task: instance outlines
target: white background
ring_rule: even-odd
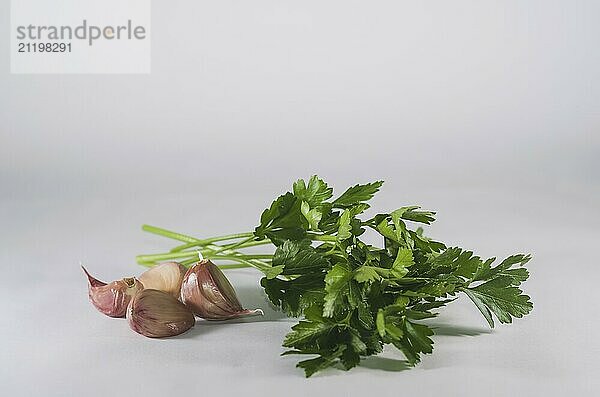
[[[565,395],[590,396],[599,394],[597,279],[600,275],[596,251],[600,237],[600,24],[600,3],[593,1],[252,1],[189,1],[153,2],[152,75],[10,75],[9,2],[0,3],[1,53],[0,77],[0,293],[0,388],[6,395],[162,395],[166,394],[331,395]],[[374,212],[414,203],[438,211],[438,220],[429,232],[438,239],[474,250],[483,257],[531,251],[531,280],[524,285],[535,306],[532,315],[490,332],[477,310],[465,298],[453,304],[433,323],[437,328],[435,351],[413,370],[402,370],[401,355],[391,350],[349,373],[332,369],[305,381],[294,357],[279,357],[281,340],[292,323],[270,310],[257,283],[259,275],[250,270],[228,272],[245,306],[265,308],[266,318],[230,324],[198,324],[190,333],[168,340],[149,340],[131,332],[124,321],[105,318],[89,305],[80,260],[105,282],[142,271],[132,259],[139,253],[163,252],[172,244],[142,233],[138,226],[147,222],[201,236],[249,230],[254,227],[263,208],[297,178],[319,173],[340,191],[354,183],[383,178],[387,183],[374,201]]]

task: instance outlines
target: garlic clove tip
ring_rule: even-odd
[[[82,266],[84,272],[88,278],[88,295],[91,302],[96,309],[107,316],[114,317],[124,317],[128,304],[134,295],[143,289],[143,285],[134,277],[130,277],[117,280],[107,284],[91,276],[87,270]]]

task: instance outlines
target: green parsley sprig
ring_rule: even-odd
[[[424,235],[422,227],[410,228],[412,224],[429,224],[434,221],[435,212],[425,211],[417,206],[409,206],[364,219],[363,213],[369,208],[368,202],[382,186],[382,181],[352,186],[333,200],[333,189],[316,175],[306,182],[301,179],[294,183],[292,191],[279,196],[261,215],[259,225],[251,232],[201,239],[147,225],[143,226],[143,230],[183,242],[168,253],[137,256],[138,263],[148,266],[167,260],[178,260],[186,266],[196,262],[200,251],[205,258],[215,261],[224,269],[253,267],[264,273],[261,284],[269,300],[289,316],[302,318],[284,339],[283,346],[289,349],[284,354],[297,354],[314,356],[298,363],[308,377],[328,367],[337,366],[347,370],[359,364],[362,358],[380,353],[387,343],[402,351],[410,365],[419,363],[421,355],[432,353],[434,331],[422,321],[436,316],[439,309],[456,299],[461,292],[469,297],[490,325],[494,328],[494,316],[500,323],[511,323],[513,318],[520,318],[532,311],[532,303],[519,287],[530,275],[524,266],[532,257],[521,254],[510,256],[497,264],[495,258],[484,260],[463,248],[449,247]],[[367,244],[359,239],[368,228],[381,235],[382,247]],[[255,254],[243,252],[245,248],[261,245],[275,245],[275,253]]]

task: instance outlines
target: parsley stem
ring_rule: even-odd
[[[249,259],[272,259],[274,255],[270,254],[261,254],[239,255],[214,255],[210,253],[205,256],[206,259],[220,260],[218,259],[225,259],[229,260],[242,259],[248,260]]]
[[[221,269],[233,269],[245,268],[249,268],[253,267],[247,264],[237,263],[239,264],[231,264],[219,265],[217,266]]]
[[[271,268],[269,264],[256,259],[255,260],[251,260],[237,256],[219,256],[221,257],[211,258],[216,260],[221,259],[237,262],[240,264],[246,265],[246,267],[252,267],[257,269],[261,271]]]
[[[197,262],[198,262],[198,258],[191,258],[178,262],[182,265],[186,267],[190,267],[188,266],[191,265]]]
[[[201,239],[154,226],[148,225],[143,225],[142,230],[158,235],[187,243],[176,247],[170,251],[174,253],[183,251],[187,249],[199,246],[206,246],[215,242],[238,239],[245,239],[242,241],[222,246],[229,249],[234,248],[240,248],[261,245],[272,244],[268,239],[258,240],[254,240],[254,233],[250,232],[232,234],[212,237],[204,239]],[[337,242],[337,237],[332,235],[312,233],[307,233],[308,237],[315,241],[333,242]]]
[[[216,254],[222,252],[226,250],[232,250],[232,249],[240,247],[247,243],[251,242],[254,238],[254,236],[251,236],[247,238],[242,240],[241,240],[236,243],[224,245],[222,248],[220,248],[213,252],[213,254]]]
[[[188,243],[193,243],[196,245],[207,245],[211,243],[220,241],[237,239],[240,238],[246,238],[254,236],[252,232],[233,234],[213,237],[206,239],[198,239],[194,237],[175,232],[165,229],[149,225],[143,225],[141,230],[176,240],[181,241]]]
[[[152,262],[163,261],[167,260],[185,258],[189,258],[193,256],[198,257],[197,251],[187,251],[183,252],[162,254],[140,255],[136,256],[136,260],[138,263],[147,262]],[[204,252],[200,251],[202,254],[204,257]]]
[[[307,236],[311,238],[312,240],[317,241],[333,242],[337,242],[338,240],[336,236],[329,235],[323,234],[307,233]]]
[[[198,240],[195,238],[161,228],[145,224],[142,226],[142,230],[151,233],[169,238],[180,241],[189,242],[193,242]]]
[[[256,241],[249,237],[249,238],[245,240],[250,240],[252,241],[245,242],[237,246],[238,243],[228,244],[224,245],[227,249],[238,248],[243,248],[261,245],[271,244],[270,240],[262,240]],[[184,250],[198,246],[204,246],[208,245],[203,243],[206,240],[202,241],[180,245],[172,249],[171,252],[180,252]]]
[[[156,262],[175,259],[195,257],[198,257],[197,251],[186,251],[182,252],[161,254],[139,255],[135,258],[138,263]],[[206,259],[227,259],[236,258],[248,260],[251,259],[272,259],[273,255],[271,254],[241,254],[234,251],[230,253],[225,251],[226,255],[215,255],[215,252],[208,250],[199,250]]]
[[[225,270],[229,269],[252,268],[259,268],[259,266],[254,266],[248,263],[244,262],[245,263],[238,263],[226,264],[216,265],[221,269],[225,269]],[[193,258],[195,259],[192,259],[180,262],[183,266],[188,267],[192,264],[198,262],[197,258]],[[151,267],[154,266],[154,262],[145,262],[140,264],[147,267]]]

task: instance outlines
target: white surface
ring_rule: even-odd
[[[191,232],[221,228],[220,224],[232,225],[230,231],[241,230],[247,213],[258,213],[263,207],[253,201],[236,206],[237,198],[225,195],[217,211],[201,210],[176,219],[172,213],[193,202],[201,208],[208,200],[203,195],[166,198],[145,204],[119,199],[51,202],[45,201],[3,201],[2,251],[0,257],[5,268],[0,299],[4,319],[1,330],[2,356],[1,385],[13,395],[83,395],[102,395],[108,389],[123,395],[129,390],[138,390],[148,396],[169,393],[243,393],[273,395],[283,392],[287,395],[342,393],[353,395],[375,389],[384,395],[397,393],[433,395],[442,391],[448,395],[562,395],[567,392],[590,396],[598,392],[598,344],[596,334],[599,324],[594,303],[598,272],[593,251],[599,240],[597,197],[547,196],[532,192],[508,196],[498,192],[469,190],[421,191],[421,199],[440,206],[439,224],[434,227],[434,235],[486,255],[533,251],[532,279],[524,286],[536,305],[530,316],[490,332],[474,306],[465,298],[453,304],[432,324],[438,325],[434,354],[426,357],[418,367],[400,372],[402,356],[390,349],[382,358],[368,359],[363,367],[347,373],[333,369],[305,381],[302,372],[294,367],[297,357],[280,357],[282,339],[292,323],[270,309],[258,285],[259,275],[251,270],[228,271],[245,306],[265,308],[266,317],[225,324],[199,322],[191,332],[169,340],[149,340],[130,331],[125,320],[105,318],[87,302],[85,278],[77,266],[80,259],[101,279],[110,280],[142,271],[131,260],[135,253],[158,252],[169,243],[140,232],[137,226],[145,220]],[[380,194],[378,208],[402,195],[391,186]],[[224,220],[218,213],[224,208],[233,208]],[[576,212],[569,208],[573,201],[578,203]]]
[[[598,1],[338,1],[153,1],[151,76],[10,76],[8,36],[0,36],[0,173],[0,394],[13,396],[196,395],[212,393],[256,395],[408,395],[431,396],[600,395],[597,283],[600,272],[596,253],[600,236],[600,35]],[[292,324],[269,310],[252,271],[229,272],[245,305],[264,307],[266,317],[239,324],[199,324],[184,337],[151,341],[131,332],[124,321],[102,317],[87,301],[85,279],[78,266],[82,260],[96,276],[106,281],[142,271],[133,263],[135,254],[165,251],[172,244],[139,231],[140,224],[149,223],[204,236],[252,229],[264,207],[298,177],[319,173],[339,190],[359,181],[387,180],[372,211],[416,203],[439,212],[431,233],[442,241],[470,248],[482,256],[502,256],[517,252],[532,252],[531,279],[525,286],[535,305],[532,315],[489,333],[478,311],[465,299],[451,305],[438,320],[435,351],[415,369],[400,371],[393,350],[348,373],[332,370],[305,381],[294,357],[279,357],[281,340]],[[0,27],[9,27],[9,1],[0,0]]]

